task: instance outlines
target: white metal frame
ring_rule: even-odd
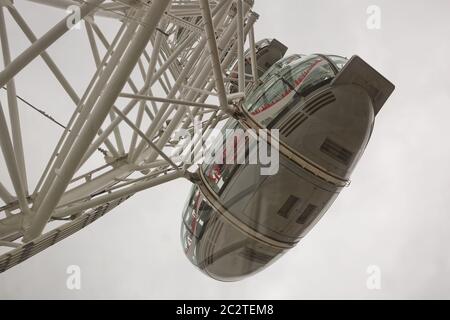
[[[173,135],[179,128],[192,129],[196,118],[205,124],[204,129],[213,128],[235,113],[232,98],[243,99],[246,90],[244,46],[248,36],[252,57],[256,58],[253,26],[259,16],[252,11],[252,0],[153,0],[149,1],[113,0],[28,0],[46,6],[64,9],[76,4],[80,9],[91,51],[97,69],[83,94],[79,95],[46,50],[69,31],[66,17],[38,39],[12,2],[2,0],[0,4],[0,37],[4,69],[0,71],[0,86],[7,89],[7,101],[0,104],[0,146],[13,190],[7,189],[8,181],[0,182],[0,247],[13,248],[12,252],[0,257],[0,273],[39,251],[32,246],[45,248],[57,241],[59,232],[69,233],[71,224],[93,221],[90,217],[131,196],[137,192],[180,178],[192,178],[191,164],[170,157],[168,150]],[[76,107],[61,136],[36,186],[29,187],[15,80],[34,59],[42,59]],[[7,26],[4,18],[8,13],[30,41],[31,45],[16,57],[11,57]],[[115,38],[109,41],[95,19],[101,16],[116,20],[118,25]],[[231,69],[238,61],[239,94],[227,96]],[[104,154],[105,161],[92,170],[86,170],[86,164],[99,150]],[[68,221],[64,227],[52,228],[52,222],[61,220]],[[257,81],[257,65],[252,63],[253,80]],[[118,107],[119,100],[128,102],[125,107]],[[197,149],[202,137],[192,142]],[[5,103],[8,108],[9,120],[4,113]],[[131,136],[130,143],[125,142],[124,135]],[[133,92],[124,92],[127,87]],[[135,117],[130,116],[135,109]],[[142,79],[136,79],[138,73]]]

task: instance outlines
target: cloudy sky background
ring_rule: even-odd
[[[388,298],[450,298],[450,119],[450,2],[446,0],[423,1],[354,0],[278,1],[256,0],[255,10],[261,15],[256,27],[257,38],[274,37],[289,46],[289,53],[330,53],[348,56],[358,54],[394,83],[398,87],[378,117],[373,137],[365,154],[353,175],[351,187],[344,191],[327,214],[299,246],[292,250],[269,269],[243,282],[228,284],[213,281],[196,270],[184,257],[179,240],[182,207],[189,190],[189,183],[178,181],[141,193],[104,218],[77,234],[0,276],[0,298],[32,298],[245,299]],[[33,62],[18,79],[18,93],[59,119],[68,119],[67,99],[51,77],[43,78],[48,73],[42,62]],[[74,31],[51,48],[50,52],[80,94],[93,67],[84,33]],[[47,122],[28,110],[23,115],[27,157],[38,163],[42,162],[55,143],[56,136],[51,134]],[[16,6],[39,36],[63,16],[64,12],[17,0]],[[82,290],[72,292],[66,288],[66,270],[69,265],[79,265],[82,272]],[[378,5],[381,9],[381,30],[369,30],[366,26],[368,5]],[[367,290],[367,268],[373,264],[381,268],[381,290]],[[18,54],[27,46],[27,42],[8,17],[13,53]],[[32,180],[38,171],[30,163]],[[6,109],[5,95],[1,92],[0,99]],[[2,164],[0,174],[4,178],[5,171]],[[68,55],[67,47],[74,48]],[[38,134],[46,134],[45,140]]]

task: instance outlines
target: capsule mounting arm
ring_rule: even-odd
[[[360,86],[366,90],[372,100],[375,115],[377,115],[387,100],[395,89],[395,86],[361,58],[355,54],[349,61],[333,81],[333,86],[345,85],[349,85],[351,84]]]

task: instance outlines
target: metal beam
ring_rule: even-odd
[[[208,0],[200,0],[201,9],[204,21],[204,25],[207,37],[213,70],[221,108],[226,112],[232,112],[228,105],[228,101],[226,96],[226,92],[224,82],[219,53],[216,40],[216,36],[215,32],[209,4]]]
[[[6,205],[14,201],[14,198],[2,183],[0,181],[0,199],[2,199]]]
[[[19,202],[20,208],[24,214],[29,215],[30,211],[28,205],[27,197],[25,188],[20,174],[20,170],[17,165],[17,161],[15,157],[14,149],[11,140],[5,116],[3,110],[1,102],[0,103],[0,145],[13,186]]]
[[[17,100],[16,86],[13,78],[7,84],[7,95],[12,137],[12,141],[14,149],[14,155],[16,159],[24,190],[26,195],[28,195],[28,183],[23,144],[22,139],[21,126]],[[6,66],[11,63],[11,57],[7,32],[4,16],[3,7],[0,7],[0,37],[2,48],[4,64]]]
[[[239,92],[244,94],[246,85],[245,76],[245,68],[244,45],[245,41],[244,36],[244,23],[243,8],[243,4],[242,0],[236,0],[237,12],[237,23],[238,45],[238,74]]]
[[[98,68],[91,81],[91,82],[81,100],[80,104],[70,120],[70,123],[65,132],[66,136],[58,143],[57,151],[53,154],[58,156],[51,159],[52,165],[48,175],[45,179],[34,204],[33,209],[39,207],[56,177],[59,169],[63,164],[67,156],[75,142],[75,140],[79,138],[79,134],[89,117],[99,97],[104,90],[114,71],[117,67],[137,28],[139,24],[133,23],[124,23],[120,29],[108,51],[106,54],[101,67]],[[102,141],[104,144],[108,135]]]
[[[70,30],[67,22],[70,17],[69,15],[63,19],[45,34],[24,51],[7,66],[6,66],[4,70],[0,72],[0,88],[5,85],[16,75],[32,61],[68,31]],[[80,7],[80,18],[82,19],[87,15],[94,11],[104,0],[91,0]]]
[[[140,129],[136,127],[132,121],[127,118],[127,116],[122,113],[118,108],[114,107],[113,109],[130,127],[135,132],[151,147],[165,160],[166,160],[168,164],[172,166],[176,171],[180,170],[178,166],[160,149],[156,147],[156,146]]]
[[[81,161],[91,142],[97,134],[98,130],[107,116],[110,110],[126,83],[134,67],[156,28],[158,23],[171,0],[154,0],[143,18],[144,24],[137,30],[118,66],[116,70],[99,99],[89,118],[83,127],[65,160],[43,201],[37,210],[31,225],[25,232],[24,240],[30,240],[40,235],[76,171]],[[121,41],[131,41],[126,38]]]
[[[252,70],[253,78],[254,83],[257,83],[259,80],[258,68],[257,61],[256,49],[255,44],[255,38],[254,29],[253,25],[250,29],[249,38],[250,45],[251,59]]]
[[[56,64],[47,52],[43,50],[40,55],[57,80],[75,104],[79,103],[80,99],[76,92],[67,80]],[[23,18],[16,9],[15,7],[9,5],[8,10],[10,14],[13,18],[17,24],[22,30],[25,35],[31,43],[35,43],[37,40],[37,38],[31,29],[27,24]]]
[[[123,93],[118,96],[124,98],[138,99],[139,100],[151,101],[180,105],[186,106],[197,107],[216,110],[220,108],[219,106],[210,104],[200,103],[194,102],[175,99],[170,99],[158,97],[132,94]]]
[[[160,176],[151,180],[142,182],[106,195],[95,198],[89,201],[84,202],[78,205],[71,206],[68,208],[57,210],[55,216],[59,216],[63,217],[82,212],[84,210],[92,208],[121,198],[127,196],[143,191],[161,184],[169,182],[185,176],[185,173],[181,171],[177,171],[177,172]]]

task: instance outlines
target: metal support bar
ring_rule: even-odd
[[[230,65],[235,57],[235,52],[237,51],[236,47],[236,43],[235,42],[227,52],[227,54],[224,58],[222,64],[222,68],[225,68]],[[244,33],[247,35],[252,25],[256,22],[257,17],[258,16],[253,13],[251,13],[249,17],[248,21],[244,29]],[[207,85],[206,90],[212,90],[214,86],[215,82],[211,82]],[[225,35],[223,39],[223,43],[227,43],[227,38]],[[186,122],[183,127],[185,128],[189,125],[189,121],[186,121]],[[194,109],[193,111],[193,115],[196,116],[198,111]],[[207,96],[206,95],[201,99],[206,101],[207,97]],[[193,97],[188,96],[188,100]],[[199,75],[199,79],[203,78]],[[208,72],[207,68],[205,71]]]
[[[6,247],[17,248],[21,246],[21,244],[20,243],[16,243],[4,241],[0,241],[0,248],[1,246]]]
[[[14,149],[11,140],[6,120],[1,103],[0,101],[0,145],[6,164],[12,183],[18,199],[20,208],[24,214],[29,215],[30,211],[28,205],[27,197],[20,173],[14,153]]]
[[[24,189],[26,195],[28,195],[28,183],[27,178],[24,152],[22,139],[20,117],[18,108],[16,87],[14,79],[11,79],[7,85],[7,93],[9,112],[11,127],[13,145],[15,158],[18,166]],[[6,66],[11,63],[11,57],[5,21],[4,16],[3,7],[0,7],[0,37],[2,48],[4,64]]]
[[[206,91],[211,91],[214,86],[214,80],[210,78],[211,74],[211,60],[207,50],[204,50],[199,62],[197,70],[190,78],[191,80],[190,87],[199,88],[204,88],[206,84]],[[226,0],[218,4],[223,6],[214,14],[213,26],[219,30],[224,22],[224,19],[229,11],[233,3],[234,2]],[[159,140],[157,145],[161,146],[165,144],[170,137],[169,132],[174,129],[185,116],[185,110],[179,109],[173,118],[169,126]],[[221,48],[226,48],[235,33],[236,18],[234,18],[224,30],[219,40],[218,45]],[[208,95],[204,95],[201,99],[195,91],[190,90],[190,92],[185,92],[182,96],[184,100],[191,101],[200,99],[200,103],[206,101]],[[151,162],[155,159],[156,153],[146,150],[145,154],[140,159],[147,159],[146,161]],[[188,127],[190,123],[190,119],[188,117],[182,126],[184,129]],[[189,114],[193,117],[196,116],[200,108],[196,108]],[[205,38],[205,44],[202,44],[202,47],[207,43]]]
[[[238,45],[238,76],[239,92],[244,93],[246,84],[245,77],[245,68],[244,45],[245,41],[244,36],[244,23],[243,8],[243,4],[242,0],[236,0],[237,12],[237,23]]]
[[[93,208],[100,205],[119,199],[126,196],[132,195],[136,193],[174,180],[179,178],[184,177],[185,173],[182,171],[177,171],[177,172],[169,174],[164,175],[157,178],[152,179],[149,181],[142,182],[123,189],[103,196],[98,197],[89,201],[84,202],[78,205],[72,206],[63,210],[56,212],[55,216],[67,216],[79,213],[87,209]]]
[[[232,111],[228,105],[228,101],[226,95],[226,93],[221,66],[220,58],[216,40],[216,35],[214,29],[210,8],[208,0],[200,0],[203,18],[204,20],[208,43],[211,56],[211,60],[215,79],[216,83],[216,87],[219,95],[220,106],[225,112],[232,113]]]
[[[18,214],[14,215],[12,215],[8,217],[1,220],[0,221],[0,237],[3,239],[13,234],[15,234],[21,230],[22,226],[23,216]]]
[[[206,39],[200,40],[198,45],[179,77],[176,81],[171,91],[168,96],[168,99],[172,99],[175,96],[179,89],[185,81],[185,77],[190,73],[192,68],[199,58],[204,49],[203,47],[206,43]],[[164,110],[171,104],[166,103],[161,106],[161,108],[155,118],[146,132],[146,137],[151,137],[158,128],[162,124],[164,120],[166,115],[168,116],[174,109]],[[132,158],[131,159],[132,162],[140,162],[142,156],[141,154],[145,147],[145,142],[141,140],[141,143],[137,146]],[[176,119],[179,119],[176,114],[170,125],[176,125]],[[167,135],[171,134],[171,128],[167,128]]]
[[[98,68],[101,64],[101,60],[98,48],[95,40],[94,33],[91,26],[90,22],[86,21],[85,22],[86,32],[88,36],[89,43],[91,48],[95,64]]]
[[[135,22],[131,24],[123,24],[123,29],[121,28],[114,40],[114,45],[109,48],[102,64],[106,68],[98,68],[91,81],[91,82],[81,100],[81,102],[70,121],[70,126],[65,130],[70,130],[65,133],[64,141],[59,142],[57,148],[59,151],[55,153],[58,157],[50,159],[53,163],[49,173],[45,179],[33,206],[34,209],[40,206],[43,199],[48,193],[48,191],[57,175],[57,170],[63,165],[65,158],[72,148],[82,129],[90,115],[92,110],[102,91],[104,91],[106,86],[130,42],[130,41],[138,26]],[[109,134],[102,140],[102,143],[106,141]],[[107,144],[110,149],[112,145]],[[119,155],[115,151],[117,158]]]
[[[139,100],[153,101],[178,105],[197,107],[216,110],[220,108],[220,107],[216,105],[200,103],[188,101],[174,99],[170,99],[151,96],[139,95],[123,93],[118,96],[124,98],[138,99]]]
[[[49,31],[24,51],[5,68],[0,74],[0,88],[5,85],[26,66],[69,30],[67,19],[69,17],[65,17]],[[82,19],[87,15],[94,11],[104,0],[91,0],[80,7],[80,18]]]
[[[110,110],[127,81],[134,67],[156,28],[158,23],[171,0],[154,0],[143,18],[144,24],[137,30],[132,40],[113,75],[100,97],[89,118],[83,127],[65,160],[43,201],[35,214],[32,225],[26,230],[24,239],[27,241],[40,235],[76,171],[91,142],[97,134],[98,130],[107,116]]]
[[[134,193],[172,180],[177,177],[191,177],[187,170],[195,167],[185,153],[200,148],[203,140],[210,135],[210,130],[221,126],[221,121],[231,116],[232,103],[245,96],[245,86],[252,81],[258,70],[252,63],[252,77],[245,74],[246,64],[245,55],[246,39],[254,22],[255,14],[251,10],[251,0],[234,0],[172,0],[170,8],[162,10],[151,22],[146,16],[161,0],[108,0],[96,8],[85,20],[87,36],[97,69],[90,72],[91,76],[80,99],[47,53],[51,49],[32,54],[44,61],[73,101],[77,101],[76,106],[46,165],[32,195],[25,198],[32,214],[20,213],[21,206],[9,181],[0,182],[0,204],[7,203],[0,210],[0,247],[22,238],[26,242],[33,239],[45,229],[46,234],[25,245],[10,256],[0,254],[0,261],[23,258],[50,239],[60,239],[60,228],[56,229],[56,236],[47,232],[54,224],[47,224],[54,220],[72,220],[74,226],[84,225],[83,218],[90,222]],[[111,12],[118,19],[108,24],[108,28],[122,21],[122,26],[111,44],[101,28],[102,24],[96,24],[92,17]],[[193,130],[194,120],[202,124],[201,134],[177,144],[172,138],[176,130]],[[13,6],[6,8],[31,42],[39,42]],[[134,42],[143,29],[160,20],[153,35],[142,36],[144,49],[135,55],[130,49],[141,47]],[[31,0],[65,9],[64,3],[80,6],[87,0]],[[239,81],[238,94],[225,95],[230,80]],[[7,119],[7,129],[14,149],[13,120]],[[181,157],[169,157],[172,148],[183,151]],[[105,161],[96,152],[100,147]],[[213,57],[211,48],[215,48],[218,54]],[[228,80],[224,73],[233,72]],[[12,114],[4,109],[6,117]],[[220,93],[220,80],[224,84]],[[207,3],[210,19],[203,18],[208,15]]]
[[[125,154],[123,142],[121,134],[119,127],[115,127],[114,134],[117,147],[117,151],[108,139],[105,140],[105,144],[110,152],[112,153],[115,158],[119,157]],[[100,69],[101,61],[97,45],[95,40],[94,33],[90,24],[88,21],[85,21],[86,29],[91,49],[96,66]],[[104,38],[104,44],[107,49],[110,47],[109,43]],[[110,117],[111,121],[114,121],[114,113],[110,113]],[[99,132],[101,135],[101,130]]]
[[[74,125],[79,120],[78,116],[82,116],[82,112],[86,107],[86,105],[79,105],[76,111],[72,115],[67,126],[59,140],[47,165],[36,186],[34,194],[38,194],[35,200],[35,204],[39,205],[42,199],[42,194],[46,193],[54,177],[55,171],[54,169],[60,167],[64,159],[58,156],[62,153],[66,155],[67,151],[63,149],[67,146],[69,148],[73,141],[70,136],[72,132],[78,130]],[[104,68],[107,63],[109,58],[126,28],[126,23],[122,23],[122,24],[116,35],[101,64],[97,69],[85,91],[81,101],[86,101],[87,97],[97,85],[100,74],[106,72]],[[70,138],[70,144],[66,143]]]
[[[126,117],[118,108],[114,107],[113,109],[133,130],[135,132],[151,147],[165,160],[177,171],[180,170],[178,166],[161,150],[158,148],[156,146],[140,129],[135,126],[133,122]]]
[[[144,86],[143,85],[146,94],[151,94],[151,82],[153,78],[157,62],[157,58],[160,52],[161,46],[163,40],[163,36],[161,33],[157,33],[149,63],[147,70],[147,74],[145,75]],[[144,112],[146,105],[145,101],[142,100],[140,104],[136,120],[136,124],[137,128],[140,128],[142,123]],[[128,154],[130,160],[133,155],[136,145],[138,137],[137,133],[134,130],[132,137],[129,149],[129,153]],[[153,105],[155,110],[157,106]]]
[[[251,60],[253,79],[256,84],[259,80],[258,68],[257,63],[257,58],[255,44],[255,40],[254,27],[253,25],[250,29],[249,37],[251,56]]]
[[[42,58],[63,88],[75,104],[79,104],[79,97],[73,88],[69,83],[48,53],[44,50],[41,54]],[[8,7],[8,11],[18,25],[22,30],[31,43],[35,43],[37,40],[36,36],[19,13],[14,7]]]
[[[2,183],[0,181],[0,199],[2,199],[6,205],[14,201],[14,198]]]
[[[218,41],[218,47],[227,49],[223,51],[224,59],[221,65],[222,69],[226,69],[234,58],[235,58],[236,44],[231,44],[233,37],[235,36],[237,23],[237,18],[234,17],[222,34]],[[191,78],[196,79],[191,86],[197,88],[204,88],[208,91],[213,90],[215,83],[214,79],[210,79],[211,73],[212,63],[207,53],[204,57],[207,61],[202,68],[197,69],[198,72]],[[220,13],[222,17],[227,15],[225,13],[229,11],[233,2],[228,0],[228,6],[224,7],[225,11]],[[185,100],[195,99],[197,93],[193,92],[186,95]],[[199,110],[194,108],[193,115],[196,116]],[[218,24],[221,19],[215,22],[214,26],[218,29]],[[206,95],[199,100],[204,101],[208,98]],[[184,129],[189,124],[189,120],[184,125]]]

